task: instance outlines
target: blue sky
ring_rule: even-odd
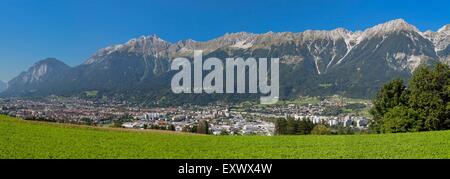
[[[425,1],[413,0],[265,0],[1,0],[0,5],[0,80],[7,81],[26,69],[39,60],[48,57],[55,57],[72,66],[80,64],[98,49],[109,45],[123,43],[134,37],[155,34],[166,40],[173,42],[190,38],[200,41],[211,39],[229,32],[247,31],[256,33],[288,31],[299,32],[308,29],[320,29],[327,30],[342,27],[352,30],[361,30],[392,19],[402,18],[422,30],[437,30],[445,24],[450,24],[450,0],[429,0]]]

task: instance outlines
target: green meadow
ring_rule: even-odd
[[[213,136],[155,131],[126,130],[122,129],[102,128],[62,124],[26,121],[0,115],[0,158],[5,159],[81,159],[142,159],[273,159],[379,159],[383,158],[398,159],[450,158],[450,131],[396,134],[334,136],[276,136],[272,137],[262,136]]]

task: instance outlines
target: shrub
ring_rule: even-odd
[[[327,135],[331,133],[331,131],[327,126],[323,124],[318,124],[320,125],[315,126],[311,132],[314,135]]]

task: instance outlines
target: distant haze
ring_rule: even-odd
[[[1,81],[0,82],[0,92],[3,92],[5,90],[7,86],[5,82]]]

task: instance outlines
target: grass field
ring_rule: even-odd
[[[310,159],[335,158],[450,158],[450,131],[402,134],[377,135],[331,136],[278,136],[274,137],[256,136],[208,136],[189,134],[184,134],[156,131],[133,131],[117,129],[107,129],[70,125],[47,123],[24,121],[0,115],[0,158],[6,159],[15,158],[115,158],[148,158],[159,159],[174,158],[179,159],[196,158],[226,159],[243,158],[248,159],[259,158],[263,159],[270,158],[282,159],[287,158],[306,158]]]

